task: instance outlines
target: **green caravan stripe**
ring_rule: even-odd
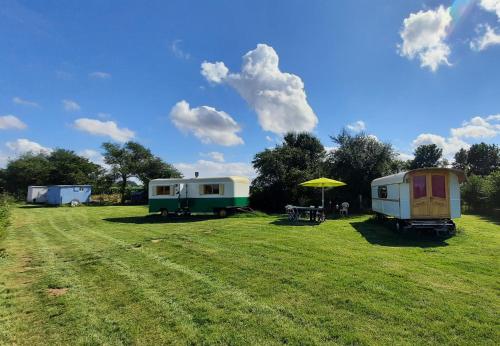
[[[192,212],[211,212],[215,209],[235,206],[238,207],[245,207],[249,205],[249,197],[237,197],[231,198],[192,198],[177,200],[179,199],[149,199],[149,212],[158,212],[163,209],[166,209],[173,212],[181,207],[185,208],[186,206]]]

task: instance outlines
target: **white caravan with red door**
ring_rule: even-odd
[[[397,230],[412,228],[434,228],[447,231],[455,231],[455,225],[452,220],[461,216],[460,195],[460,185],[465,179],[464,173],[460,170],[444,168],[422,168],[383,177],[373,180],[371,184],[372,209],[379,217],[390,216],[396,218],[396,226]]]

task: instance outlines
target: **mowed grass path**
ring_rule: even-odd
[[[211,219],[195,218],[164,221],[156,217],[146,217],[147,209],[143,207],[32,208],[24,206],[13,208],[11,225],[0,244],[0,344],[325,344],[499,344],[500,224],[473,216],[465,216],[457,222],[460,230],[457,236],[444,240],[397,235],[387,228],[373,223],[367,216],[328,221],[318,226],[302,225],[293,226],[277,217]]]

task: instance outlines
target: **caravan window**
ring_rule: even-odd
[[[413,198],[417,199],[418,198],[426,197],[427,195],[426,180],[426,176],[424,175],[420,175],[418,176],[414,176],[413,179]]]
[[[378,189],[378,198],[381,198],[386,199],[388,194],[387,193],[387,186],[379,186]]]
[[[171,193],[171,186],[169,185],[165,186],[156,186],[156,195],[170,195]]]
[[[446,193],[445,180],[446,182],[445,176],[441,175],[432,175],[432,195],[433,197],[446,198]]]
[[[218,184],[204,184],[200,190],[201,194],[204,195],[219,194],[220,192],[220,185]]]

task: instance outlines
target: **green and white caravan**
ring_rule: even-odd
[[[228,212],[237,208],[248,207],[249,203],[249,188],[250,182],[248,178],[237,176],[231,176],[227,177],[200,178],[180,179],[155,179],[150,181],[149,186],[149,213],[159,212],[164,216],[171,214],[210,213],[214,213],[222,217],[226,216]]]

